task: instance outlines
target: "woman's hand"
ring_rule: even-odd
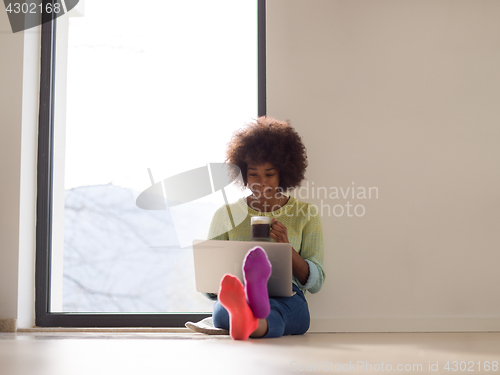
[[[275,242],[280,243],[289,243],[288,237],[287,234],[287,229],[285,225],[278,221],[277,220],[276,218],[272,218],[270,236]]]

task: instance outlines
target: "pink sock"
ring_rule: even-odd
[[[245,289],[248,303],[255,317],[259,319],[266,319],[270,312],[270,307],[267,283],[272,271],[271,266],[266,253],[261,247],[256,246],[247,253],[243,262],[243,271],[245,282]]]
[[[230,320],[229,330],[232,338],[236,340],[246,340],[258,327],[258,319],[253,314],[246,300],[244,287],[243,286],[238,278],[229,274],[225,274],[222,279],[220,289],[218,296],[219,300],[222,305],[228,312]]]

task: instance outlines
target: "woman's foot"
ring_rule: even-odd
[[[244,287],[237,277],[227,274],[222,278],[220,289],[218,296],[219,300],[222,305],[228,312],[230,319],[229,332],[232,338],[236,340],[246,340],[258,327],[258,320],[253,314],[247,302]]]
[[[270,306],[267,285],[268,280],[271,275],[272,269],[266,253],[261,247],[256,246],[247,253],[243,262],[243,273],[245,281],[245,289],[248,303],[255,317],[259,319],[266,319],[270,312]]]

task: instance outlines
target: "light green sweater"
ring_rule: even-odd
[[[234,203],[220,207],[213,216],[207,239],[241,241],[250,241],[250,217],[255,216],[268,216],[273,217],[286,226],[288,238],[291,245],[309,265],[309,276],[306,284],[301,284],[294,275],[293,281],[303,292],[308,291],[315,293],[321,289],[325,278],[323,263],[323,242],[322,227],[319,215],[314,205],[299,201],[291,196],[287,203],[277,210],[270,212],[262,212],[256,211],[249,207],[243,198]],[[228,213],[228,207],[231,212],[233,221],[237,227],[232,226],[231,218]]]

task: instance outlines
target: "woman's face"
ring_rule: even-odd
[[[279,172],[271,163],[267,162],[265,164],[259,165],[249,164],[247,167],[247,177],[248,187],[259,200],[264,199],[269,199],[277,195],[279,184]]]

